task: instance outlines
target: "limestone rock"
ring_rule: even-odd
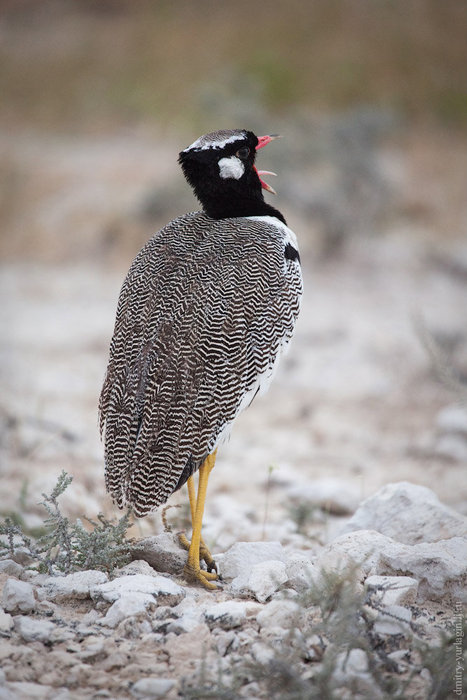
[[[225,630],[229,630],[241,626],[246,619],[246,606],[244,602],[230,601],[226,601],[210,606],[205,612],[205,618],[208,625],[211,629],[219,627]]]
[[[234,594],[252,596],[260,602],[264,602],[274,594],[288,579],[285,565],[283,561],[275,560],[268,560],[255,565],[248,571],[236,577],[231,584],[231,589]]]
[[[406,636],[411,633],[411,629],[410,625],[412,618],[412,612],[408,609],[399,605],[388,605],[383,611],[379,611],[373,629],[377,634],[386,635],[402,635]]]
[[[313,581],[316,577],[316,567],[307,556],[299,552],[293,552],[286,558],[286,568],[288,576],[288,586],[298,592],[303,592],[308,590]]]
[[[34,590],[31,584],[10,577],[6,582],[3,589],[3,607],[8,612],[13,612],[17,611],[24,612],[32,612],[36,606],[36,602],[34,594]]]
[[[177,605],[186,595],[184,589],[170,579],[162,576],[150,576],[142,574],[119,577],[100,585],[94,586],[91,590],[91,598],[96,599],[101,598],[108,602],[114,602],[121,598],[134,593],[138,593],[150,595],[160,603],[167,605]]]
[[[45,642],[49,641],[52,633],[55,629],[55,624],[49,621],[26,616],[19,616],[15,618],[15,627],[18,633],[25,642],[32,642],[36,641]]]
[[[13,576],[17,578],[20,576],[23,571],[23,567],[12,559],[5,559],[0,561],[0,574],[6,574],[9,576]]]
[[[317,570],[341,571],[349,566],[359,570],[363,579],[372,574],[386,573],[380,571],[379,564],[382,551],[398,552],[398,544],[391,539],[373,530],[359,530],[341,536],[326,546],[318,556],[316,564]]]
[[[373,531],[361,530],[341,536],[325,547],[318,558],[317,569],[340,571],[349,566],[354,567],[362,581],[371,575],[407,576],[416,579],[419,583],[417,601],[438,600],[447,595],[461,601],[467,600],[467,559],[465,555],[467,548],[467,539],[456,537],[444,541],[411,545],[402,544]]]
[[[171,615],[175,615],[178,617],[167,624],[167,632],[173,632],[178,635],[186,632],[190,632],[203,622],[203,613],[201,607],[191,598],[186,598],[173,608],[167,608],[167,610]]]
[[[441,503],[435,493],[428,488],[405,482],[401,482],[386,485],[364,501],[344,528],[343,533],[359,530],[375,530],[388,537],[406,544],[416,544],[420,542],[434,542],[456,536],[467,535],[467,518]]]
[[[455,433],[462,434],[467,437],[467,412],[465,408],[456,404],[446,406],[440,410],[436,418],[436,424],[439,431],[443,433]]]
[[[379,569],[378,573],[394,575],[405,575],[415,578],[419,583],[417,601],[422,602],[426,600],[438,600],[447,595],[453,599],[463,602],[467,602],[467,539],[459,537],[454,537],[447,540],[431,543],[424,543],[412,546],[400,545],[396,548],[381,551]]]
[[[272,560],[285,561],[285,553],[282,546],[279,542],[237,542],[223,554],[216,556],[216,561],[218,562],[221,574],[224,579],[233,579],[240,575],[245,575],[252,570],[255,565],[263,562]]]
[[[105,583],[108,579],[107,574],[101,571],[95,570],[86,570],[77,572],[63,576],[55,576],[46,578],[42,587],[41,596],[58,603],[66,602],[75,599],[85,599],[90,597],[92,589],[97,585]]]
[[[287,600],[273,600],[267,604],[257,616],[257,621],[261,629],[269,630],[276,628],[287,629],[292,626],[300,611],[300,607],[296,602]]]
[[[175,684],[175,680],[161,678],[149,677],[147,678],[143,678],[132,685],[131,690],[132,695],[137,698],[163,698],[172,688]]]
[[[147,610],[156,605],[156,600],[151,594],[131,591],[116,599],[107,612],[104,618],[102,619],[101,624],[108,627],[114,628],[124,620],[128,618],[145,614]]]
[[[341,480],[328,478],[314,480],[310,482],[295,484],[287,490],[287,497],[294,503],[305,503],[330,513],[337,515],[344,515],[353,513],[357,507],[361,499],[360,491],[350,482],[345,483]]]
[[[374,594],[383,605],[409,605],[414,603],[417,597],[418,587],[418,581],[413,578],[405,576],[369,576],[365,581],[365,586],[370,593]]]
[[[370,697],[375,700],[383,697],[381,692],[375,684],[369,671],[369,667],[367,654],[362,649],[354,648],[348,652],[343,652],[339,654],[336,660],[336,667],[333,676],[333,680],[336,686],[348,689],[352,694],[347,697]]]
[[[157,571],[175,574],[179,574],[183,569],[185,565],[187,557],[187,552],[181,547],[177,536],[172,533],[165,532],[158,535],[145,538],[139,541],[131,553],[135,559],[144,560]]]
[[[4,611],[1,607],[0,610],[0,635],[8,635],[10,631],[14,626],[14,622],[12,616]]]

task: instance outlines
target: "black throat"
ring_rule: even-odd
[[[247,197],[237,197],[234,199],[219,193],[211,198],[203,198],[202,203],[203,209],[208,216],[215,219],[255,216],[274,216],[286,224],[285,219],[281,212],[265,202],[263,198]]]
[[[179,155],[179,160],[186,178],[207,215],[214,219],[255,216],[274,216],[286,225],[286,221],[282,213],[264,201],[261,184],[257,175],[253,169],[246,169],[245,175],[238,180],[232,179],[220,181],[217,160],[210,162],[200,158],[199,160],[183,152]]]

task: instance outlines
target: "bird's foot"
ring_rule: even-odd
[[[212,581],[217,579],[218,577],[217,573],[206,571],[188,561],[184,568],[184,576],[189,582],[200,583],[201,585],[209,590],[217,590],[218,588]]]
[[[205,562],[208,572],[217,572],[217,566],[215,561],[212,555],[207,547],[203,541],[201,541],[199,549],[199,560]],[[184,532],[178,533],[178,537],[180,544],[185,550],[189,551],[190,546],[190,542],[187,538]]]

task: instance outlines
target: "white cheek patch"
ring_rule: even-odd
[[[244,167],[242,163],[239,158],[235,156],[220,159],[218,164],[219,166],[220,177],[224,179],[240,179],[245,172]]]

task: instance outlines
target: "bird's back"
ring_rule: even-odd
[[[176,219],[154,236],[134,260],[121,290],[109,362],[100,400],[101,428],[105,430],[106,474],[107,487],[119,505],[131,504],[138,516],[146,514],[165,501],[228,435],[234,419],[269,382],[277,359],[293,333],[301,292],[301,274],[297,256],[289,252],[297,247],[293,234],[279,221],[270,217],[243,217],[215,220],[198,211]]]

